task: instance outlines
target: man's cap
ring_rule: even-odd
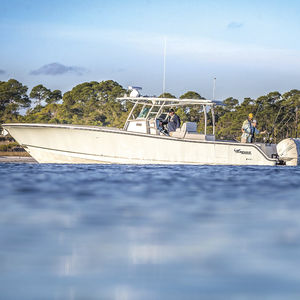
[[[170,109],[169,112],[170,114],[170,112],[174,112],[174,109]]]
[[[253,113],[249,113],[248,117],[251,119],[253,118]]]
[[[257,123],[257,121],[255,120],[253,120],[252,123]]]

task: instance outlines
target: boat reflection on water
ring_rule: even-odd
[[[58,165],[2,164],[0,170],[1,203],[0,220],[0,260],[1,276],[0,281],[1,299],[174,299],[296,299],[300,295],[299,278],[300,274],[299,261],[300,239],[299,220],[300,207],[298,202],[300,171],[299,167],[253,167],[189,166],[124,166]]]

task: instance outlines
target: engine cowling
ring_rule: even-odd
[[[277,145],[277,152],[279,159],[285,162],[287,166],[295,166],[300,164],[300,139],[297,139],[289,138],[283,140],[279,143]]]

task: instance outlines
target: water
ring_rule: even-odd
[[[0,299],[44,299],[103,299],[107,300],[164,299],[223,299],[300,299],[300,168],[288,167],[181,166],[132,166],[0,164]]]

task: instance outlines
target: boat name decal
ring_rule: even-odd
[[[251,155],[252,154],[251,151],[246,151],[239,149],[234,149],[234,152],[247,155]]]

